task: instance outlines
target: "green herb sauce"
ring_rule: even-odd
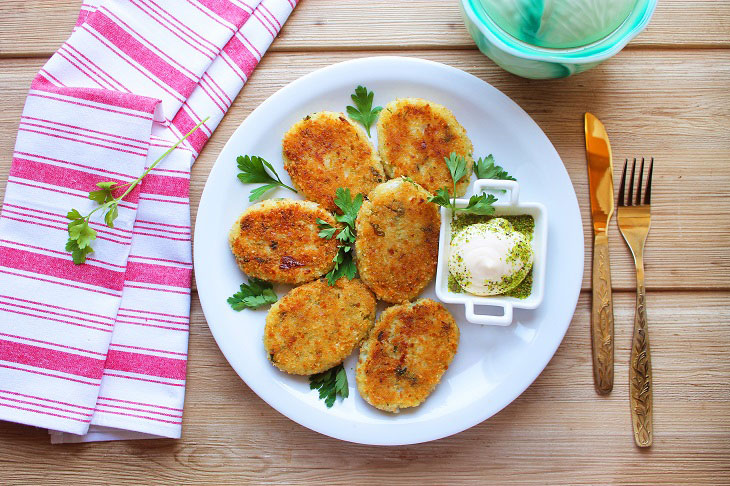
[[[452,227],[451,240],[461,230],[467,226],[478,223],[485,223],[497,217],[505,219],[511,223],[515,231],[522,233],[530,242],[533,240],[535,222],[533,217],[528,215],[506,216],[488,216],[468,214],[459,214],[452,223]],[[523,299],[527,298],[531,294],[533,278],[532,268],[521,283],[507,293],[501,295]],[[455,278],[449,273],[448,280],[448,290],[455,293],[463,293],[463,290]]]

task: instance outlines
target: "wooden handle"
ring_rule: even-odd
[[[608,242],[607,235],[603,233],[594,236],[592,279],[592,305],[591,322],[592,348],[594,383],[598,394],[609,394],[613,388],[614,378],[614,324]]]
[[[652,372],[647,319],[645,305],[645,288],[643,282],[637,282],[637,295],[636,306],[629,372],[629,387],[632,422],[636,445],[640,447],[650,447],[653,440],[653,409]]]

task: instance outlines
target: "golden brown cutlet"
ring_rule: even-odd
[[[319,237],[318,218],[334,226],[339,226],[331,214],[315,202],[283,199],[274,199],[260,202],[249,207],[236,221],[229,234],[229,244],[239,266],[248,276],[271,282],[295,284],[307,282],[320,277],[330,271],[334,265],[333,259],[338,251],[338,242],[334,239],[327,240]]]

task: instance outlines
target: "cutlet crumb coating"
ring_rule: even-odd
[[[454,319],[442,304],[429,299],[422,299],[415,302],[390,307],[383,311],[361,348],[356,371],[357,386],[360,394],[371,405],[381,410],[397,413],[402,408],[418,406],[429,396],[441,379],[454,357],[459,343],[459,329]]]
[[[467,165],[467,174],[457,182],[456,196],[464,195],[473,169],[473,146],[465,130],[458,122],[450,110],[438,104],[418,98],[402,98],[389,103],[381,112],[377,124],[379,153],[388,176],[392,178],[403,176],[408,176],[432,193],[445,186],[453,196],[453,185],[450,173],[444,159],[453,152],[465,158]]]
[[[375,320],[376,301],[371,291],[358,279],[341,278],[331,287],[324,278],[295,288],[272,306],[267,316],[264,334],[264,345],[270,361],[279,369],[292,374],[309,375],[322,372],[342,362],[367,335]]]
[[[339,225],[330,213],[314,202],[281,199],[279,200],[266,200],[249,207],[234,224],[229,234],[229,244],[239,266],[248,276],[271,282],[294,284],[304,283],[320,277],[330,271],[334,265],[333,259],[338,251],[338,242],[334,239],[327,240],[319,237],[318,217],[335,227]]]
[[[333,201],[336,190],[340,187],[351,190],[352,194],[361,193],[366,196],[376,185],[386,180],[384,170],[379,156],[363,130],[343,114],[325,111],[309,115],[292,126],[284,136],[282,141],[284,166],[296,187],[306,198],[321,204],[330,211],[338,210]]]
[[[378,185],[371,193],[368,200],[363,203],[356,220],[355,259],[361,278],[375,293],[378,298],[390,303],[401,303],[416,298],[431,281],[436,271],[438,256],[440,214],[436,205],[428,201],[430,194],[414,182],[400,178]]]

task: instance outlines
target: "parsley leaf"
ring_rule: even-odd
[[[495,164],[493,155],[489,154],[487,157],[478,159],[475,164],[475,172],[478,179],[509,180],[513,181],[517,180],[500,166]]]
[[[276,182],[276,180],[271,177],[266,170],[268,166],[272,172],[275,172],[271,164],[261,157],[244,155],[246,156],[237,156],[237,165],[241,172],[237,176],[240,181],[244,183],[257,183]]]
[[[105,223],[106,223],[108,227],[113,228],[114,226],[113,222],[118,216],[118,205],[114,204],[114,205],[110,206],[110,208],[107,212],[104,217]]]
[[[199,128],[210,118],[206,117],[150,165],[138,178],[131,182],[123,184],[112,181],[97,182],[98,190],[90,191],[88,195],[89,199],[96,202],[100,205],[84,216],[76,208],[69,211],[66,216],[70,221],[68,225],[68,232],[69,238],[65,246],[66,251],[70,252],[74,263],[78,265],[84,263],[87,255],[94,251],[90,244],[96,237],[96,231],[89,224],[92,215],[98,211],[102,211],[104,221],[108,227],[114,228],[114,222],[118,216],[118,205],[142,180],[156,165]],[[126,188],[119,197],[114,197],[113,191]]]
[[[337,188],[334,200],[336,206],[342,210],[343,214],[334,216],[336,220],[344,225],[335,237],[340,243],[338,252],[333,259],[335,265],[331,271],[327,273],[326,277],[330,286],[334,285],[339,278],[345,277],[351,280],[357,275],[357,269],[351,253],[355,238],[355,221],[363,201],[363,196],[359,193],[352,197],[350,189]],[[325,221],[318,218],[317,222],[320,228],[319,237],[326,239],[331,239],[337,229],[330,225]]]
[[[452,152],[448,158],[444,158],[451,175],[453,184],[453,196],[449,194],[448,188],[444,187],[437,190],[435,195],[429,197],[428,201],[452,210],[452,218],[457,211],[471,214],[484,215],[489,215],[494,213],[494,209],[493,204],[497,199],[494,195],[483,193],[479,195],[472,195],[466,207],[462,208],[456,207],[455,202],[456,187],[457,181],[466,175],[466,163],[465,158]]]
[[[320,231],[318,234],[319,237],[325,239],[331,239],[334,235],[337,229],[336,228],[320,218],[317,218],[316,221],[320,229]]]
[[[255,309],[262,306],[275,303],[278,299],[272,288],[272,284],[255,278],[249,278],[248,284],[244,283],[240,284],[240,290],[226,300],[234,311],[240,311],[246,308]]]
[[[237,165],[240,172],[237,176],[240,181],[244,183],[265,183],[265,185],[252,190],[249,196],[249,201],[252,202],[262,197],[266,192],[277,187],[283,187],[297,193],[295,189],[283,183],[272,165],[262,157],[245,155],[237,157]],[[273,173],[274,177],[270,175],[267,169]]]
[[[344,366],[340,365],[341,368],[337,371],[335,383],[335,390],[343,399],[349,397],[349,390],[347,376]]]
[[[86,257],[89,253],[93,252],[93,248],[88,245],[82,249],[78,245],[78,243],[74,240],[69,239],[67,242],[65,247],[66,251],[71,252],[73,260],[75,264],[80,264],[85,262]]]
[[[455,152],[451,152],[450,156],[448,158],[444,158],[446,162],[448,168],[451,174],[454,185],[454,194],[455,192],[455,187],[459,180],[463,178],[466,174],[467,170],[467,165],[466,161],[464,157],[456,154]]]
[[[88,219],[83,217],[77,210],[73,209],[67,214],[67,218],[71,220],[68,225],[68,230],[69,238],[65,246],[66,251],[71,252],[74,263],[79,264],[84,263],[88,254],[94,251],[90,242],[96,238],[96,231],[89,226]]]
[[[89,226],[89,222],[85,217],[71,221],[68,225],[69,241],[74,241],[81,250],[90,245],[91,241],[96,238],[96,231]]]
[[[337,395],[343,398],[349,397],[349,390],[346,372],[343,365],[340,364],[328,370],[318,374],[309,376],[311,390],[319,389],[319,399],[324,399],[327,407],[330,408],[334,405]]]
[[[335,218],[338,222],[344,223],[353,228],[354,228],[355,220],[363,201],[363,195],[359,193],[352,199],[350,189],[337,188],[334,200],[335,205],[343,211],[343,215],[336,215]]]
[[[104,182],[99,182],[95,185],[101,189],[99,190],[89,192],[88,198],[100,204],[104,204],[113,200],[114,198],[112,191],[117,188],[115,187],[117,183],[113,181],[108,181]]]
[[[349,117],[354,120],[362,124],[366,129],[368,136],[371,136],[370,129],[375,120],[382,109],[383,108],[379,106],[372,108],[374,93],[363,86],[359,86],[355,89],[355,93],[350,96],[356,106],[347,106],[346,109]]]
[[[343,243],[343,244],[354,243],[355,237],[354,233],[350,226],[345,226],[338,234],[335,238]]]
[[[351,247],[349,246],[341,246],[340,249],[334,259],[335,263],[335,267],[325,275],[330,286],[334,286],[337,280],[342,277],[345,277],[351,280],[355,278],[357,272],[357,268],[352,258]]]
[[[265,193],[274,188],[279,187],[279,184],[271,183],[273,184],[267,184],[259,187],[250,191],[249,200],[251,202],[261,198]]]
[[[491,194],[481,193],[483,194],[471,196],[468,205],[464,208],[456,208],[465,213],[480,215],[490,215],[494,213],[495,209],[492,204],[497,201],[497,198]]]
[[[441,206],[446,207],[451,207],[451,197],[448,192],[447,188],[441,188],[436,191],[436,195],[429,198],[429,202],[433,202]]]

